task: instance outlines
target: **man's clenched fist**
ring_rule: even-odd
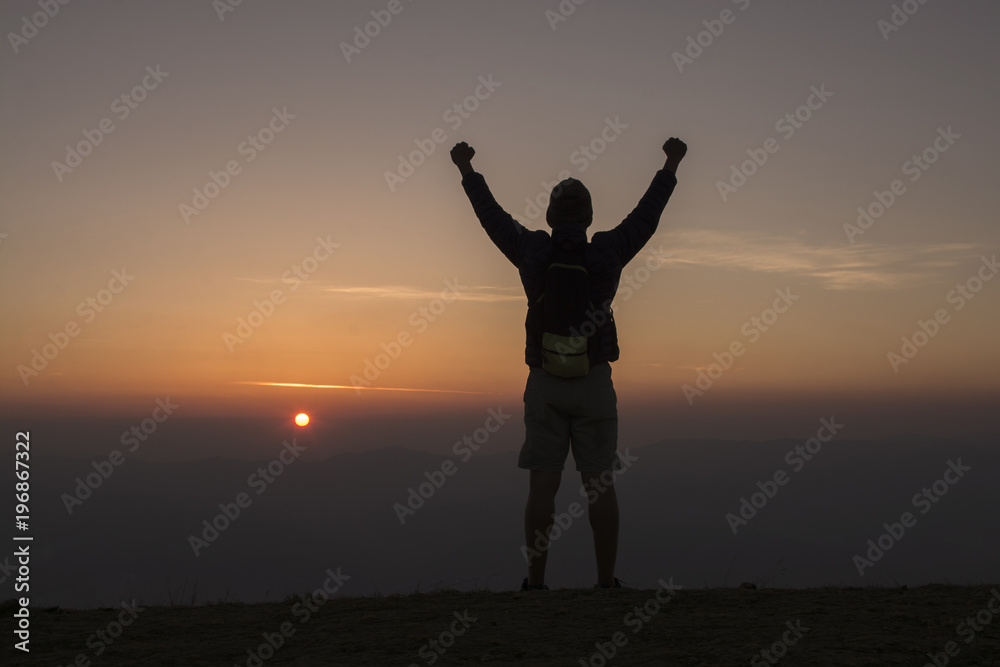
[[[455,165],[460,167],[464,165],[470,164],[472,159],[475,155],[475,149],[470,146],[465,142],[460,142],[454,146],[450,153],[452,161]]]
[[[666,141],[663,147],[663,150],[668,157],[679,162],[686,155],[688,147],[683,141],[678,138],[672,137]]]

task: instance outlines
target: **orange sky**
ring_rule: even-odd
[[[624,273],[616,308],[623,357],[613,367],[621,402],[690,408],[684,391],[735,343],[746,350],[693,403],[772,392],[893,396],[997,392],[1000,286],[989,261],[997,255],[996,112],[997,48],[986,31],[998,17],[994,4],[929,5],[886,41],[876,26],[890,5],[855,2],[833,6],[649,3],[588,3],[553,30],[539,3],[413,3],[348,63],[338,45],[368,19],[368,3],[246,4],[220,21],[209,3],[70,5],[3,63],[4,107],[0,261],[3,319],[0,396],[10,407],[56,412],[84,402],[106,411],[168,395],[189,396],[192,412],[257,410],[278,404],[333,401],[354,414],[379,414],[426,405],[479,408],[499,397],[519,401],[527,371],[523,361],[524,299],[515,268],[494,248],[474,218],[446,150],[466,139],[501,204],[530,229],[545,226],[527,205],[565,170],[585,182],[595,198],[595,231],[612,228],[631,210],[661,164],[663,139],[680,135],[691,147],[656,236]],[[730,5],[737,19],[681,72],[671,56]],[[245,382],[349,385],[371,362],[370,387],[466,392],[433,394],[274,387]],[[724,202],[718,185],[770,139],[779,147]],[[115,126],[70,173],[52,167],[105,119]],[[844,232],[851,223],[898,180],[896,202],[862,234]],[[888,355],[896,352],[937,313],[937,331],[909,362],[894,369]],[[433,144],[434,150],[401,184],[386,185],[402,156]],[[833,95],[790,132],[786,113],[797,113],[824,84]],[[183,213],[213,176],[224,185],[197,216]],[[769,318],[779,289],[798,298],[764,330],[751,318]],[[15,26],[35,5],[9,2],[3,9],[4,25]],[[610,121],[626,128],[607,145],[594,142]],[[936,160],[924,170],[911,160],[927,151]],[[237,327],[263,313],[244,341]],[[122,94],[143,97],[125,115]],[[932,146],[950,127],[960,138]],[[591,160],[580,147],[589,144],[603,149]]]

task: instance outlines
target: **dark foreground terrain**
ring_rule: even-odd
[[[386,597],[291,598],[282,603],[202,605],[90,610],[31,608],[30,656],[13,649],[10,631],[6,631],[0,662],[5,665],[317,665],[606,665],[809,665],[903,665],[918,667],[926,664],[979,666],[1000,665],[1000,586],[928,586],[915,588],[725,589],[677,590],[592,590],[568,589],[534,592],[445,592]],[[9,601],[1,609],[7,629],[15,609]]]

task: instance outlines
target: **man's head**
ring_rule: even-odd
[[[593,211],[590,193],[581,182],[572,178],[563,181],[553,189],[546,215],[546,220],[549,226],[554,229],[559,228],[576,227],[580,229],[586,229],[592,223]]]

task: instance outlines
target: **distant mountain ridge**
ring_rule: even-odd
[[[396,445],[372,451],[341,453],[323,461],[293,460],[259,494],[246,480],[268,461],[214,459],[165,463],[128,459],[68,515],[63,498],[93,469],[89,459],[36,456],[33,460],[33,604],[91,607],[138,596],[150,604],[178,600],[272,600],[310,588],[325,570],[339,567],[352,577],[344,592],[351,594],[406,592],[450,586],[461,588],[515,588],[524,574],[522,519],[528,474],[516,468],[516,452],[478,452],[469,458],[421,452]],[[1000,562],[1000,535],[988,529],[990,513],[1000,504],[1000,449],[991,435],[979,437],[866,441],[834,440],[826,444],[797,472],[784,459],[801,441],[667,441],[628,450],[637,461],[617,478],[622,520],[618,576],[638,586],[650,586],[667,575],[691,586],[734,584],[743,581],[786,587],[886,584],[979,583],[995,580]],[[554,541],[549,558],[549,581],[552,586],[590,586],[595,578],[590,527],[582,517]],[[971,470],[922,516],[912,503],[913,496],[942,477],[950,462],[959,459]],[[860,576],[854,560],[908,510],[917,522]],[[789,479],[734,532],[726,515],[739,515],[742,499],[757,500],[782,469]],[[570,457],[555,506],[564,513],[572,502],[586,504]],[[212,541],[204,539],[204,521],[213,522],[243,492],[250,502]],[[401,522],[395,504],[407,506],[412,489],[424,501]],[[452,475],[434,475],[447,459],[455,463]],[[195,556],[191,536],[208,543]]]

